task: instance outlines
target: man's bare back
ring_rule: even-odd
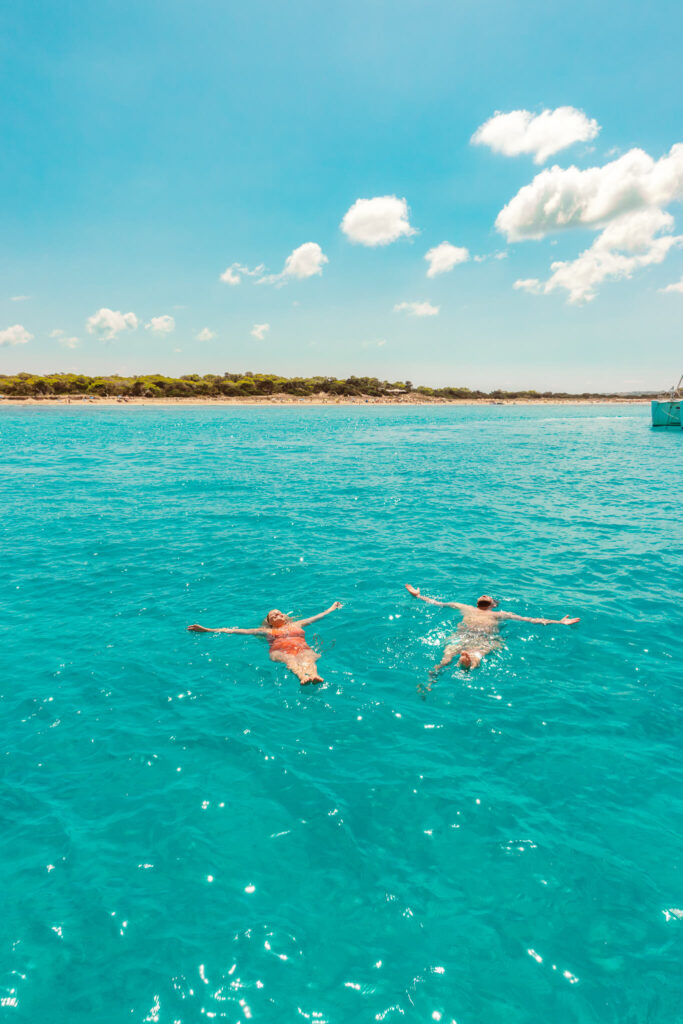
[[[454,608],[461,612],[462,618],[457,627],[458,639],[446,646],[442,660],[435,668],[437,672],[448,664],[458,655],[458,665],[465,669],[479,666],[484,656],[491,651],[501,646],[500,634],[500,624],[505,621],[520,621],[546,625],[551,624],[571,625],[580,622],[579,618],[571,618],[566,615],[560,620],[520,616],[514,613],[494,610],[498,603],[488,595],[482,595],[475,606],[454,601],[443,602],[430,597],[423,596],[418,588],[406,583],[406,589],[414,596],[428,603],[442,607]]]

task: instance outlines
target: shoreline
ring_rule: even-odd
[[[161,398],[133,397],[123,400],[95,396],[86,398],[70,396],[0,398],[0,406],[37,406],[48,407],[69,405],[80,406],[160,406],[177,407],[236,406],[311,406],[315,407],[380,405],[403,406],[477,406],[586,405],[646,405],[650,403],[650,398],[623,397],[587,398],[578,397],[493,399],[489,398],[430,398],[426,396],[376,397],[368,396],[327,398],[320,396],[300,397],[279,395],[267,396],[231,398],[225,397],[165,397]]]

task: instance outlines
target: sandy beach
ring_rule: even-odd
[[[284,394],[246,398],[206,397],[198,398],[170,397],[158,398],[132,397],[122,400],[112,397],[92,397],[84,398],[73,396],[69,398],[58,396],[15,398],[0,397],[0,406],[16,406],[20,405],[43,406],[65,405],[130,406],[257,406],[288,405],[292,406],[387,405],[428,406],[443,405],[558,405],[649,404],[650,398],[626,397],[583,398],[579,396],[566,398],[549,397],[509,399],[469,398],[455,399],[433,398],[422,395],[411,395],[396,397],[374,397],[368,396],[346,397],[332,397],[325,395],[316,395],[308,397],[296,397]]]

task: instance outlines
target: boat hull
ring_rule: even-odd
[[[651,402],[652,422],[652,427],[665,426],[672,426],[681,427],[681,402],[677,400],[675,401],[658,401],[654,400]]]

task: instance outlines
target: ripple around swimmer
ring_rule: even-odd
[[[585,1024],[675,1020],[683,997],[678,968],[683,767],[676,723],[680,710],[681,632],[675,606],[661,600],[680,591],[682,519],[670,482],[680,477],[680,437],[650,430],[645,408],[573,408],[91,409],[0,409],[4,551],[3,677],[0,686],[5,837],[2,855],[5,896],[0,923],[2,1011],[22,1020],[193,1022],[197,1019],[347,1021],[449,1020],[520,1024],[532,1018]],[[476,674],[446,669],[428,693],[423,687],[458,616],[410,599],[406,581],[438,596],[471,599],[488,589],[518,614],[582,615],[577,629],[509,623],[502,646]],[[256,625],[271,606],[312,614],[338,598],[346,607],[310,628],[326,684],[301,689],[255,637],[187,635],[187,623]]]

